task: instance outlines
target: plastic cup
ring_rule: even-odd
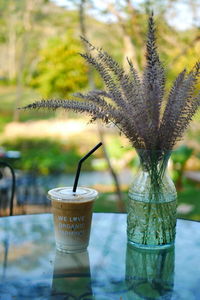
[[[97,198],[98,192],[94,189],[83,187],[78,187],[75,194],[72,190],[72,187],[62,187],[53,189],[48,192],[48,197],[51,201],[52,205],[52,210],[54,218],[54,225],[56,245],[57,250],[68,253],[75,252],[80,252],[86,250],[89,243],[91,225],[92,215],[93,201]]]

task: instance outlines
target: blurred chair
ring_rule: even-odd
[[[38,174],[30,173],[20,173],[16,178],[16,197],[17,213],[22,214],[36,213],[40,213],[49,212],[50,210],[50,202],[47,198],[47,190],[49,190],[50,189],[48,184],[47,179],[41,179],[39,175]]]
[[[5,212],[8,207],[9,207],[9,215],[12,216],[13,214],[13,206],[15,191],[15,187],[16,183],[15,174],[13,169],[7,162],[1,161],[0,161],[0,216],[3,215],[2,212]],[[11,175],[11,179],[7,174],[9,169]]]

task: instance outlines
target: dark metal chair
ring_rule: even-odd
[[[2,161],[0,161],[0,180],[4,178],[5,174],[4,170],[7,168],[10,170],[12,181],[11,185],[9,183],[9,181],[6,181],[4,185],[0,188],[0,206],[2,206],[2,203],[4,207],[7,207],[7,203],[9,195],[9,190],[10,186],[11,186],[10,201],[9,206],[9,215],[12,216],[13,214],[13,207],[15,191],[16,181],[14,169],[6,162]]]

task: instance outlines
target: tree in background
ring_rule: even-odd
[[[83,51],[81,42],[75,38],[72,32],[70,31],[63,37],[56,37],[51,39],[47,44],[41,51],[39,57],[39,61],[37,65],[35,73],[31,82],[32,86],[38,89],[42,96],[47,97],[55,97],[53,96],[65,97],[74,92],[84,89],[87,85],[88,81],[87,77],[87,73],[88,69],[85,63],[78,53]]]
[[[13,115],[13,119],[18,122],[19,118],[19,112],[16,107],[20,106],[21,100],[24,90],[24,85],[26,81],[26,78],[30,71],[32,66],[32,63],[37,55],[37,51],[40,44],[36,42],[38,35],[38,27],[36,21],[43,11],[39,9],[44,7],[48,0],[25,0],[17,1],[7,0],[9,1],[0,0],[1,15],[2,21],[0,33],[1,37],[4,37],[3,42],[0,46],[0,50],[4,52],[0,63],[3,67],[2,70],[4,76],[8,83],[15,84],[16,86],[16,91]],[[5,59],[6,57],[7,64],[5,64]]]
[[[179,0],[145,0],[141,1],[123,0],[116,1],[110,0],[102,2],[102,5],[98,5],[98,1],[92,0],[88,0],[84,2],[87,22],[87,36],[90,41],[108,51],[119,62],[125,66],[126,60],[126,56],[130,58],[139,71],[143,69],[143,59],[144,55],[143,43],[146,31],[146,13],[153,8],[157,17],[156,20],[159,31],[158,42],[161,59],[165,62],[168,73],[168,82],[171,82],[181,70],[184,64],[190,69],[194,62],[194,57],[197,57],[200,49],[200,33],[198,23],[198,0],[185,0],[183,4],[188,6],[188,11],[192,9],[193,13],[194,25],[191,29],[180,31],[174,26],[170,25],[170,20],[175,19],[178,12],[178,8],[177,3],[182,2]],[[15,121],[19,119],[19,112],[16,108],[23,104],[23,101],[30,101],[24,95],[30,86],[39,88],[39,83],[34,82],[40,71],[38,60],[41,59],[41,49],[52,47],[53,42],[46,43],[50,38],[54,40],[54,44],[56,44],[56,38],[63,41],[66,37],[62,38],[66,33],[66,29],[78,39],[79,32],[79,14],[78,7],[82,0],[69,0],[63,1],[63,5],[68,3],[68,7],[61,7],[56,0],[22,0],[18,1],[8,0],[0,0],[0,73],[1,85],[6,84],[12,85],[12,92],[15,87],[15,103],[9,106],[9,110],[15,110],[14,117]],[[97,74],[94,71],[92,75],[95,79],[95,86],[102,88]],[[7,97],[2,97],[3,102]],[[77,60],[81,59],[77,54]],[[191,14],[187,16],[192,19]],[[33,82],[31,79],[34,76]]]
[[[125,210],[125,206],[122,195],[119,181],[118,176],[113,167],[109,156],[107,150],[106,141],[105,143],[104,133],[101,127],[99,121],[97,124],[98,133],[102,143],[103,153],[105,159],[107,163],[108,169],[115,185],[115,187],[117,198],[117,204],[119,211],[123,211]],[[85,7],[87,3],[87,0],[82,0],[78,3],[79,11],[79,16],[80,28],[81,36],[85,39],[87,39],[87,32],[88,26],[87,28],[86,22]],[[95,87],[94,73],[93,70],[89,64],[88,65],[88,80],[90,89],[94,89]],[[89,54],[89,49],[87,43],[83,43],[83,45],[87,54]]]
[[[188,14],[188,18],[193,18],[193,28],[182,31],[171,25],[170,21],[176,19],[178,12],[179,5],[183,4],[178,0],[146,0],[136,3],[138,1],[124,0],[116,1],[110,0],[106,1],[101,7],[94,0],[90,0],[91,6],[97,13],[97,15],[103,18],[111,19],[111,24],[115,24],[115,27],[121,38],[121,45],[119,49],[122,54],[121,60],[125,69],[127,65],[126,57],[129,57],[138,71],[142,70],[144,66],[144,55],[145,49],[143,48],[146,31],[146,16],[149,11],[154,10],[156,17],[157,15],[156,22],[159,28],[158,43],[161,59],[165,62],[168,75],[167,87],[169,86],[171,81],[173,81],[184,65],[190,69],[194,63],[194,57],[198,57],[200,46],[200,28],[197,21],[200,5],[198,0],[188,0],[184,1],[184,5],[188,8],[188,11],[192,11],[192,17]],[[88,9],[88,13],[90,14],[90,9]]]

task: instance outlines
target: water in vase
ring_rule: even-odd
[[[172,201],[166,202],[157,203],[134,200],[129,198],[129,204],[128,202],[129,210],[128,212],[127,223],[128,241],[141,247],[146,245],[154,247],[159,246],[165,245],[166,247],[171,245],[174,241],[175,232],[176,228],[176,198],[172,199]]]

